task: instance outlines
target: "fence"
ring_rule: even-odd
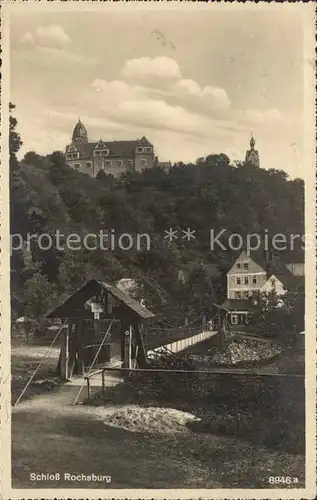
[[[91,398],[91,379],[94,377],[101,376],[101,392],[104,397],[107,386],[106,388],[106,372],[119,374],[119,373],[128,375],[133,374],[143,374],[149,376],[157,374],[166,375],[169,377],[174,375],[197,376],[205,378],[210,376],[224,380],[229,376],[231,381],[238,377],[249,381],[249,384],[252,379],[262,378],[261,379],[281,381],[284,380],[293,380],[291,387],[295,380],[302,381],[303,387],[305,376],[300,374],[282,373],[276,373],[262,372],[258,370],[242,368],[216,368],[208,370],[180,369],[152,368],[137,369],[114,367],[103,367],[87,375],[85,378],[87,386],[87,396],[89,401]]]
[[[212,337],[219,332],[207,330],[205,327],[200,327],[196,329],[197,333],[173,342],[164,345],[153,349],[154,352],[159,352],[163,348],[173,353],[177,353],[208,339]],[[193,333],[193,330],[190,331]]]

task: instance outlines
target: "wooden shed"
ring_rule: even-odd
[[[65,321],[65,327],[62,332],[62,342],[61,351],[58,363],[58,371],[63,380],[67,380],[75,374],[85,374],[94,366],[105,364],[115,355],[119,357],[123,367],[133,368],[137,367],[145,368],[147,364],[146,354],[143,339],[147,326],[147,320],[155,316],[154,314],[117,287],[103,281],[90,280],[60,305],[48,314],[47,318],[59,318]]]

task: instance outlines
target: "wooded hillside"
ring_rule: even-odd
[[[91,277],[112,281],[131,277],[139,283],[147,305],[156,312],[161,312],[173,322],[196,314],[212,300],[221,301],[225,292],[225,273],[235,257],[235,253],[218,248],[210,251],[210,228],[216,232],[227,229],[221,240],[225,244],[231,233],[238,233],[243,237],[249,233],[261,233],[265,228],[271,233],[295,234],[304,232],[304,184],[301,179],[289,180],[284,170],[267,170],[243,163],[232,165],[225,154],[212,154],[203,162],[192,164],[178,163],[168,172],[156,167],[142,172],[127,173],[118,179],[100,172],[95,180],[68,167],[61,151],[43,157],[33,152],[28,152],[20,162],[16,156],[22,142],[16,130],[17,122],[11,115],[10,124],[11,223],[11,234],[20,233],[25,240],[28,233],[40,235],[46,233],[53,236],[57,230],[66,236],[72,233],[82,235],[111,229],[116,236],[126,232],[132,235],[147,233],[151,240],[151,248],[125,251],[118,249],[89,251],[84,249],[59,251],[54,247],[45,251],[32,244],[30,253],[27,249],[12,252],[12,303],[14,315],[27,315],[39,320],[48,309]],[[164,236],[169,227],[180,231],[189,228],[196,231],[194,240],[179,239],[170,243]],[[284,258],[290,262],[302,258],[302,249],[284,252]],[[186,282],[177,281],[178,270],[183,270]],[[211,264],[218,264],[217,273]]]

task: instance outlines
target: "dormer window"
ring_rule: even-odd
[[[95,158],[96,157],[101,156],[101,151],[99,150],[95,150],[94,153]]]
[[[152,147],[145,147],[144,150],[144,152],[149,153],[153,152],[152,151]]]
[[[109,150],[106,149],[101,151],[102,156],[108,156],[109,154]]]
[[[143,147],[137,147],[136,149],[136,153],[143,153],[144,149]]]
[[[118,166],[122,166],[123,164],[123,160],[117,160],[117,164]]]
[[[66,156],[67,160],[71,160],[78,159],[79,157],[79,152],[74,152],[76,153],[68,153]]]

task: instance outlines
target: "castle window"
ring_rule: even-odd
[[[122,166],[123,164],[123,160],[117,160],[117,164],[118,166]]]
[[[92,163],[93,162],[90,161],[86,162],[86,166],[87,168],[91,168],[92,167]]]
[[[145,159],[141,159],[141,164],[145,166],[146,164],[147,166],[147,160]]]
[[[137,147],[136,150],[137,153],[143,153],[144,148],[142,147]]]
[[[74,166],[75,169],[78,170],[79,170],[81,165],[79,164],[81,163],[75,163]]]

